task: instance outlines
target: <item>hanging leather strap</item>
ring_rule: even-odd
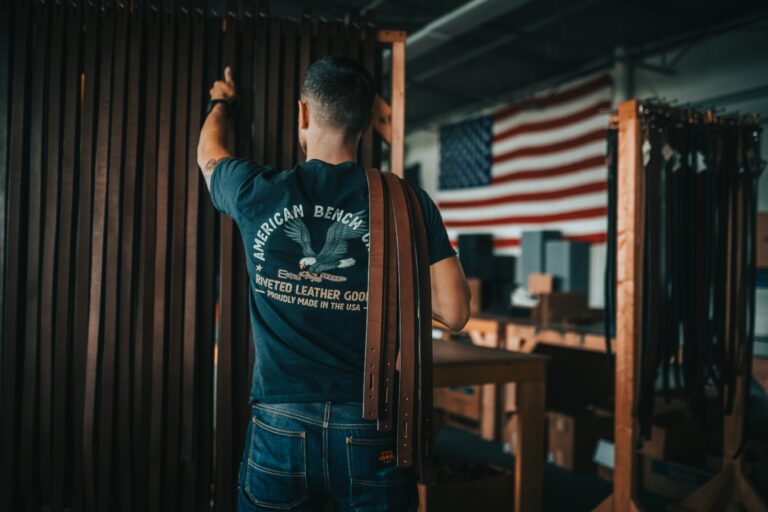
[[[112,56],[113,74],[112,81],[113,85],[109,123],[110,134],[107,197],[107,220],[104,292],[103,335],[99,387],[99,418],[98,422],[99,458],[97,477],[98,489],[97,500],[100,509],[112,509],[117,501],[113,495],[112,489],[114,470],[112,454],[115,446],[114,440],[115,382],[118,317],[122,308],[118,301],[120,237],[121,223],[120,206],[123,186],[122,181],[126,75],[127,27],[127,12],[121,8],[114,11],[115,48]]]
[[[80,91],[80,45],[81,27],[79,10],[68,10],[66,20],[66,62],[64,78],[62,132],[62,168],[60,188],[59,232],[57,270],[56,314],[53,379],[53,418],[66,418],[71,410],[67,405],[71,393],[68,376],[72,309],[70,301],[72,280],[71,270],[74,226],[77,220],[74,214],[74,196],[76,172],[77,130],[77,110]],[[65,500],[65,477],[71,469],[71,463],[68,456],[69,446],[66,428],[54,428],[52,440],[52,462],[53,469],[52,492],[52,510],[60,510]]]
[[[111,102],[112,56],[114,25],[113,13],[106,13],[100,16],[101,25],[99,46],[100,50],[100,75],[98,81],[98,119],[96,157],[96,172],[94,185],[91,269],[91,284],[89,306],[88,340],[87,345],[83,431],[83,453],[85,480],[86,509],[93,511],[96,507],[96,475],[94,446],[96,441],[94,433],[97,389],[96,391],[101,325],[102,285],[106,218],[108,157],[109,151],[109,107]]]
[[[97,94],[98,24],[98,17],[95,7],[82,7],[84,28],[83,74],[84,88],[81,103],[79,178],[78,189],[77,236],[75,263],[73,347],[72,356],[73,395],[72,414],[72,431],[74,432],[73,461],[74,468],[84,468],[83,427],[86,378],[85,379],[86,355],[88,343],[91,251],[91,233],[94,160],[95,134],[95,118]],[[84,470],[74,470],[72,477],[72,503],[74,511],[84,509],[85,479]]]
[[[27,230],[27,246],[26,321],[23,380],[23,391],[26,396],[37,397],[37,383],[40,312],[40,277],[42,246],[42,225],[44,171],[43,150],[45,82],[46,52],[50,30],[48,10],[44,10],[35,24],[36,30],[34,41],[31,100],[29,176],[27,203],[29,207]],[[37,400],[24,400],[21,405],[20,456],[19,465],[20,481],[19,486],[22,493],[30,493],[33,488],[36,457],[34,455],[35,434],[37,430],[35,423]]]
[[[431,292],[426,228],[416,193],[395,175],[366,169],[369,188],[370,238],[367,334],[364,379],[364,419],[378,418],[378,427],[382,432],[391,429],[394,410],[394,397],[389,394],[397,387],[397,459],[399,467],[416,466],[419,479],[423,482],[429,481],[430,472],[429,459],[432,453],[432,413]],[[396,376],[394,370],[396,356],[400,358],[400,369]]]
[[[430,461],[431,461],[434,430],[433,413],[432,331],[431,279],[426,227],[423,221],[423,213],[415,191],[407,182],[403,181],[402,185],[405,190],[411,215],[415,245],[416,277],[418,287],[417,302],[417,315],[418,355],[417,359],[418,377],[418,421],[419,429],[417,441],[418,459],[418,475],[420,482],[430,483],[432,474]]]
[[[55,278],[55,268],[57,249],[57,239],[59,216],[59,184],[61,143],[60,136],[62,65],[62,37],[64,22],[61,9],[53,8],[51,14],[49,49],[49,67],[47,79],[48,92],[46,112],[47,124],[47,139],[44,144],[46,159],[45,197],[44,206],[45,212],[43,242],[40,307],[42,313],[40,320],[39,375],[40,382],[39,399],[39,448],[40,498],[43,503],[49,503],[51,494],[52,464],[53,401],[52,397],[53,387],[52,377],[53,371],[54,326],[53,321]]]
[[[142,37],[142,16],[130,17],[129,40],[127,61],[128,65],[125,140],[125,166],[123,180],[123,187],[120,270],[119,302],[121,309],[126,308],[128,314],[118,314],[118,327],[117,420],[116,424],[118,456],[121,463],[118,470],[119,494],[118,502],[121,510],[126,511],[135,510],[132,471],[135,454],[131,447],[131,349],[133,340],[137,340],[134,346],[140,345],[134,320],[136,314],[132,307],[135,294],[135,270],[137,266],[135,246],[136,234],[136,218],[137,180],[139,165],[138,143],[140,110]]]
[[[394,211],[388,197],[386,182],[384,186],[385,196],[385,255],[384,326],[384,335],[382,343],[382,370],[378,381],[381,388],[381,398],[379,406],[378,430],[383,431],[389,431],[393,429],[394,408],[395,371],[398,354],[398,312],[398,260],[396,231],[392,228],[395,224]]]
[[[415,297],[414,291],[415,281],[413,259],[413,242],[409,212],[404,192],[397,176],[391,173],[384,174],[387,192],[394,212],[397,242],[399,318],[400,363],[398,412],[397,423],[397,454],[398,464],[402,467],[412,466],[416,424],[415,420],[416,382]]]
[[[384,323],[385,238],[385,207],[384,192],[381,174],[377,170],[367,169],[366,174],[369,190],[369,228],[370,238],[368,284],[368,295],[365,360],[363,402],[363,416],[367,419],[377,419],[379,414],[379,394],[382,344]]]
[[[167,315],[167,301],[168,241],[170,237],[169,218],[171,214],[169,201],[170,185],[171,137],[173,94],[173,71],[175,26],[173,14],[163,13],[160,26],[162,43],[160,66],[160,82],[161,92],[159,114],[156,192],[157,196],[156,211],[153,330],[150,427],[149,478],[148,490],[149,502],[147,509],[151,511],[164,509],[161,503],[164,486],[162,471],[164,458],[162,449],[163,437],[165,380]]]

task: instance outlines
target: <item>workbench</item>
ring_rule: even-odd
[[[475,345],[531,353],[539,343],[568,348],[599,352],[605,352],[606,348],[602,324],[598,323],[590,325],[580,326],[557,324],[538,324],[526,318],[484,313],[472,314],[462,332],[468,334]],[[446,328],[438,322],[433,320],[433,327],[440,329]]]
[[[546,382],[546,356],[490,349],[447,340],[435,340],[433,344],[434,386],[439,387],[515,383],[516,399],[518,410],[516,417],[519,440],[515,461],[515,483],[514,496],[516,512],[535,511],[541,510],[543,484]]]

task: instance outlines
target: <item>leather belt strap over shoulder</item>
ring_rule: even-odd
[[[416,466],[420,481],[425,482],[430,478],[429,461],[432,451],[432,422],[431,291],[427,250],[426,228],[416,194],[410,186],[395,175],[367,168],[366,175],[369,186],[369,212],[370,240],[368,298],[364,384],[363,415],[366,420],[378,419],[378,429],[385,432],[393,427],[393,389],[398,388],[397,407],[397,462],[400,467]],[[399,350],[400,370],[395,374],[394,367]]]

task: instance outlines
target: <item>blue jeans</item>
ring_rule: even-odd
[[[325,403],[253,404],[239,476],[238,512],[286,510],[307,510],[322,511],[326,502],[332,500],[335,511],[415,511],[419,505],[415,474],[412,468],[400,469],[396,463],[395,432],[377,432],[375,422],[362,420],[362,403]]]

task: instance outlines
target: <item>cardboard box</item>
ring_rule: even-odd
[[[512,473],[507,471],[495,471],[491,474],[480,478],[468,480],[451,480],[444,482],[438,482],[428,485],[418,484],[419,500],[418,512],[476,511],[491,512],[512,510],[514,506],[514,479]]]
[[[532,294],[548,294],[554,292],[554,280],[552,274],[535,273],[531,273],[528,278],[528,291]]]
[[[713,474],[704,470],[681,464],[661,460],[641,455],[641,485],[644,490],[654,494],[676,500],[682,500],[706,483],[712,478]]]
[[[553,276],[555,289],[564,292],[588,292],[589,282],[589,243],[581,241],[561,240],[551,240],[546,242],[546,271]]]
[[[756,249],[757,253],[756,260],[756,264],[757,268],[768,268],[768,212],[757,213],[756,240]]]
[[[454,415],[474,421],[480,421],[482,400],[481,394],[482,386],[458,386],[456,387],[447,387],[435,388],[434,393],[434,407]]]
[[[540,295],[539,300],[539,304],[532,309],[532,321],[544,324],[562,322],[568,319],[578,319],[587,317],[591,315],[590,309],[588,305],[588,295],[585,293],[572,293],[552,293]]]
[[[489,280],[493,278],[494,265],[493,256],[493,237],[489,234],[467,234],[463,235],[459,235],[458,242],[459,247],[458,256],[466,276]]]
[[[523,231],[521,239],[521,284],[527,284],[530,273],[542,273],[547,272],[546,266],[546,241],[560,239],[562,238],[560,231],[548,230],[550,231]]]
[[[434,408],[443,413],[445,424],[471,433],[489,441],[497,441],[502,431],[499,423],[501,419],[497,395],[496,384],[487,384],[489,385],[441,388],[436,388],[434,392]]]
[[[641,452],[649,457],[666,461],[700,465],[704,464],[704,456],[707,450],[706,433],[701,429],[701,424],[692,417],[679,403],[670,408],[655,415],[651,429],[651,437],[642,444]]]
[[[596,473],[599,478],[609,481],[613,482],[613,469],[608,468],[597,463],[596,468]]]
[[[548,458],[554,464],[570,471],[585,471],[594,470],[595,466],[593,458],[599,438],[611,437],[613,429],[613,416],[608,414],[589,410],[577,410],[575,411],[551,411],[547,412],[548,426]]]
[[[599,478],[610,481],[613,481],[614,462],[615,454],[615,446],[613,442],[606,439],[599,439],[596,446],[593,458],[593,462],[596,464],[596,473]]]
[[[768,358],[758,357],[754,357],[752,363],[752,369],[753,377],[762,388],[768,393]]]

